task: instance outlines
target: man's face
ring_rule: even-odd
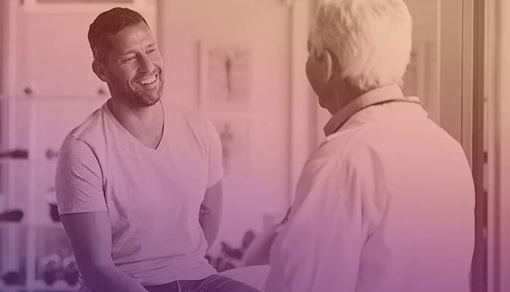
[[[320,88],[322,87],[319,79],[317,67],[317,62],[313,56],[309,55],[308,59],[306,63],[306,74],[309,81],[311,87],[316,94],[318,98],[319,104],[321,103],[321,97],[320,92],[321,92]]]
[[[338,74],[333,74],[336,72],[340,72],[340,69],[334,55],[329,50],[324,50],[317,54],[311,50],[310,41],[308,43],[309,56],[306,65],[306,75],[313,90],[317,96],[319,105],[323,108],[331,112],[336,112],[340,107],[346,91],[347,80],[343,78]]]
[[[112,93],[112,95],[122,99],[130,105],[140,107],[147,107],[153,105],[158,102],[161,97],[164,82],[163,69],[163,62],[157,44],[153,35],[148,26],[144,23],[140,23],[125,28],[115,35],[108,36],[111,49],[107,54],[107,58],[105,66],[106,81]]]
[[[308,59],[306,63],[306,75],[311,87],[318,97],[318,101],[322,108],[324,106],[323,101],[325,88],[324,77],[324,65],[322,61],[318,59],[311,51],[310,42],[308,42],[308,48],[309,54]]]

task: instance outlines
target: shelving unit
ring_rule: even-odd
[[[47,126],[51,126],[55,121],[60,124],[50,136],[55,138],[55,144],[59,144],[66,133],[89,113],[103,101],[97,98],[92,98],[88,100],[56,101],[47,98],[29,99],[21,97],[13,98],[3,98],[0,102],[3,108],[11,110],[18,109],[11,113],[9,122],[12,141],[7,145],[7,149],[25,149],[29,152],[27,158],[0,159],[0,165],[4,166],[10,179],[3,192],[7,197],[7,208],[3,212],[15,210],[23,211],[23,218],[18,222],[0,221],[0,256],[2,263],[0,270],[0,291],[76,291],[78,287],[67,283],[62,278],[51,284],[45,283],[42,272],[41,261],[49,255],[57,255],[61,260],[72,255],[71,248],[61,223],[52,218],[51,207],[50,203],[55,203],[54,195],[51,191],[54,179],[56,155],[45,157],[43,151],[48,142],[40,137],[40,133],[49,133]],[[54,113],[53,109],[69,102],[77,104],[75,108],[70,108],[67,114],[62,113],[56,114],[53,121],[48,121],[47,114]],[[2,278],[11,272],[18,273],[19,279],[11,283]],[[28,129],[28,131],[18,131],[18,129]],[[83,103],[91,105],[86,107]],[[79,106],[82,110],[76,110]]]
[[[0,292],[77,291],[78,285],[70,285],[61,277],[50,285],[45,282],[40,268],[41,260],[49,255],[58,255],[62,259],[72,257],[71,247],[61,223],[52,220],[50,203],[55,201],[53,190],[56,159],[63,137],[109,98],[103,93],[107,87],[93,73],[90,68],[92,57],[86,35],[88,26],[99,13],[116,6],[129,7],[139,12],[146,18],[154,32],[156,28],[156,0],[131,0],[96,3],[85,0],[61,1],[28,0],[18,1],[1,1],[3,16],[0,36],[4,45],[0,53],[0,136],[0,152],[22,149],[28,151],[28,158],[0,158],[0,213],[15,209],[23,211],[23,219],[18,222],[0,221]],[[7,272],[18,272],[19,279],[8,285],[4,278]]]

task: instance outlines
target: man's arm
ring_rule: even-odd
[[[367,230],[363,215],[361,194],[364,188],[359,182],[358,176],[354,170],[348,163],[322,160],[308,163],[298,184],[296,198],[288,219],[275,241],[270,254],[271,266],[264,292],[315,292],[332,290],[346,292],[355,292],[356,288],[361,251],[367,237]]]
[[[200,207],[199,221],[204,232],[204,234],[209,245],[210,248],[216,239],[218,234],[221,222],[222,214],[223,192],[222,187],[222,183],[221,181],[207,189],[204,199]]]
[[[273,244],[276,238],[282,229],[284,225],[288,220],[289,215],[292,208],[289,208],[287,212],[282,221],[276,224],[261,234],[257,236],[247,249],[244,254],[242,258],[242,266],[259,265],[270,265],[270,251]]]
[[[109,291],[114,292],[147,292],[144,288],[133,279],[116,268],[111,257],[112,240],[111,228],[102,186],[102,173],[100,165],[93,151],[85,142],[68,136],[60,149],[56,168],[55,185],[57,201],[60,217],[70,242],[78,267],[87,287],[93,292]]]
[[[262,265],[269,265],[270,261],[270,253],[271,247],[280,230],[282,227],[281,223],[273,226],[261,234],[255,237],[254,241],[250,245],[245,252],[241,260],[243,266]]]
[[[218,235],[222,216],[223,192],[222,179],[224,173],[223,164],[223,151],[222,142],[214,125],[209,119],[206,119],[205,124],[205,140],[208,156],[208,170],[207,187],[204,199],[200,207],[199,220],[210,249],[211,245],[212,246]]]
[[[107,212],[94,212],[70,214],[61,215],[61,220],[64,227],[70,240],[77,264],[84,280],[88,288],[93,292],[111,291],[112,292],[148,292],[145,288],[133,279],[122,272],[115,266],[111,257],[111,231],[109,218]]]

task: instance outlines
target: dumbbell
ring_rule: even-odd
[[[73,286],[77,284],[79,279],[80,274],[79,271],[76,261],[73,255],[71,255],[63,259],[62,265],[65,281],[71,286]]]
[[[20,275],[18,272],[14,272],[10,271],[12,272],[7,272],[3,277],[3,281],[4,281],[6,285],[11,286],[15,285],[20,284]]]
[[[62,268],[62,260],[60,256],[56,254],[50,254],[41,259],[39,267],[42,272],[43,277],[44,281],[47,285],[53,285],[57,279],[57,274]]]

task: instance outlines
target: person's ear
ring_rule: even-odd
[[[92,69],[98,78],[104,82],[107,82],[108,78],[107,79],[106,69],[104,65],[100,62],[96,60],[95,59],[92,63]]]
[[[328,50],[325,50],[323,54],[323,61],[322,59],[324,74],[324,83],[327,83],[332,79],[333,75],[333,66],[334,66],[333,62],[333,58],[331,54]]]

